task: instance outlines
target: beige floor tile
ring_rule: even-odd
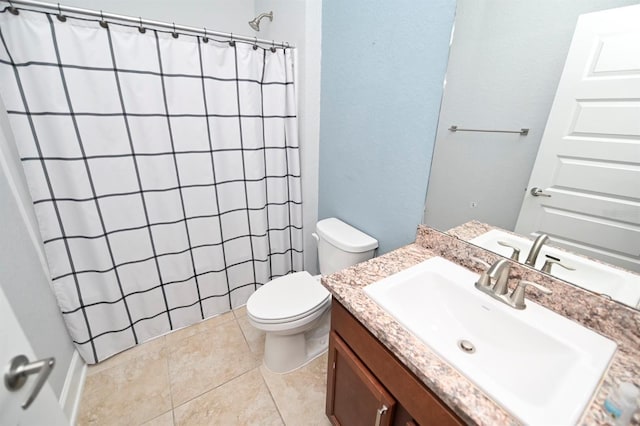
[[[263,365],[260,369],[281,415],[286,425],[303,425],[308,426],[331,425],[325,414],[327,355],[326,353],[305,366],[293,372],[285,374],[271,373]]]
[[[247,317],[245,316],[237,319],[237,321],[248,344],[252,352],[257,356],[263,357],[262,356],[264,352],[265,332],[257,329],[250,324]]]
[[[250,351],[236,320],[223,323],[209,331],[200,333],[186,338],[167,346],[169,361],[169,371],[173,404],[175,407],[244,373],[256,367],[261,360]]]
[[[256,368],[231,381],[180,406],[175,409],[175,424],[192,426],[203,425],[258,425],[263,426],[283,424],[273,401],[260,373]]]
[[[233,312],[236,318],[238,319],[246,316],[247,315],[246,310],[246,305],[241,306],[233,310]]]
[[[123,424],[132,425],[138,425],[172,409],[171,401],[167,360],[162,351],[144,353],[126,362],[120,363],[93,374],[87,377],[83,391],[78,419],[78,425],[119,425]]]
[[[192,325],[172,332],[165,335],[165,340],[167,345],[172,345],[180,340],[200,333],[209,331],[221,324],[225,322],[233,320],[235,318],[232,312],[228,312],[215,316]]]
[[[87,377],[105,370],[114,366],[129,362],[140,356],[160,351],[164,348],[165,342],[165,336],[161,336],[133,347],[111,357],[97,364],[92,365],[87,368]]]
[[[173,418],[173,411],[169,411],[165,413],[147,422],[140,426],[172,426],[174,425]]]

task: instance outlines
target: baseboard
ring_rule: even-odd
[[[60,396],[59,402],[64,412],[69,420],[70,425],[75,425],[76,423],[81,395],[85,380],[87,365],[81,357],[76,349],[73,354],[62,390]]]

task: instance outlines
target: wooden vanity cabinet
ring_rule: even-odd
[[[330,338],[330,355],[332,367],[331,376],[332,388],[330,418],[334,424],[345,425],[354,425],[359,424],[387,426],[392,424],[390,420],[393,416],[396,403],[394,399],[349,348],[340,337],[332,331]]]
[[[326,414],[334,425],[350,426],[395,425],[410,426],[425,425],[463,425],[462,421],[434,394],[339,303],[334,300],[332,304],[331,323],[331,331],[329,345]]]

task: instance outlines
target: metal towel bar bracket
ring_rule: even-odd
[[[495,130],[473,129],[469,129],[459,128],[455,125],[452,125],[448,130],[452,132],[462,131],[465,132],[480,132],[503,133],[515,133],[526,136],[529,132],[530,128],[521,128],[518,132],[518,130]]]

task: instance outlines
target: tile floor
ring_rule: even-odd
[[[272,373],[262,366],[264,335],[248,323],[244,307],[235,310],[147,342],[115,356],[97,365],[89,367],[80,405],[78,425],[145,425],[150,426],[187,425],[330,425],[324,413],[327,353],[298,370],[284,375]]]

